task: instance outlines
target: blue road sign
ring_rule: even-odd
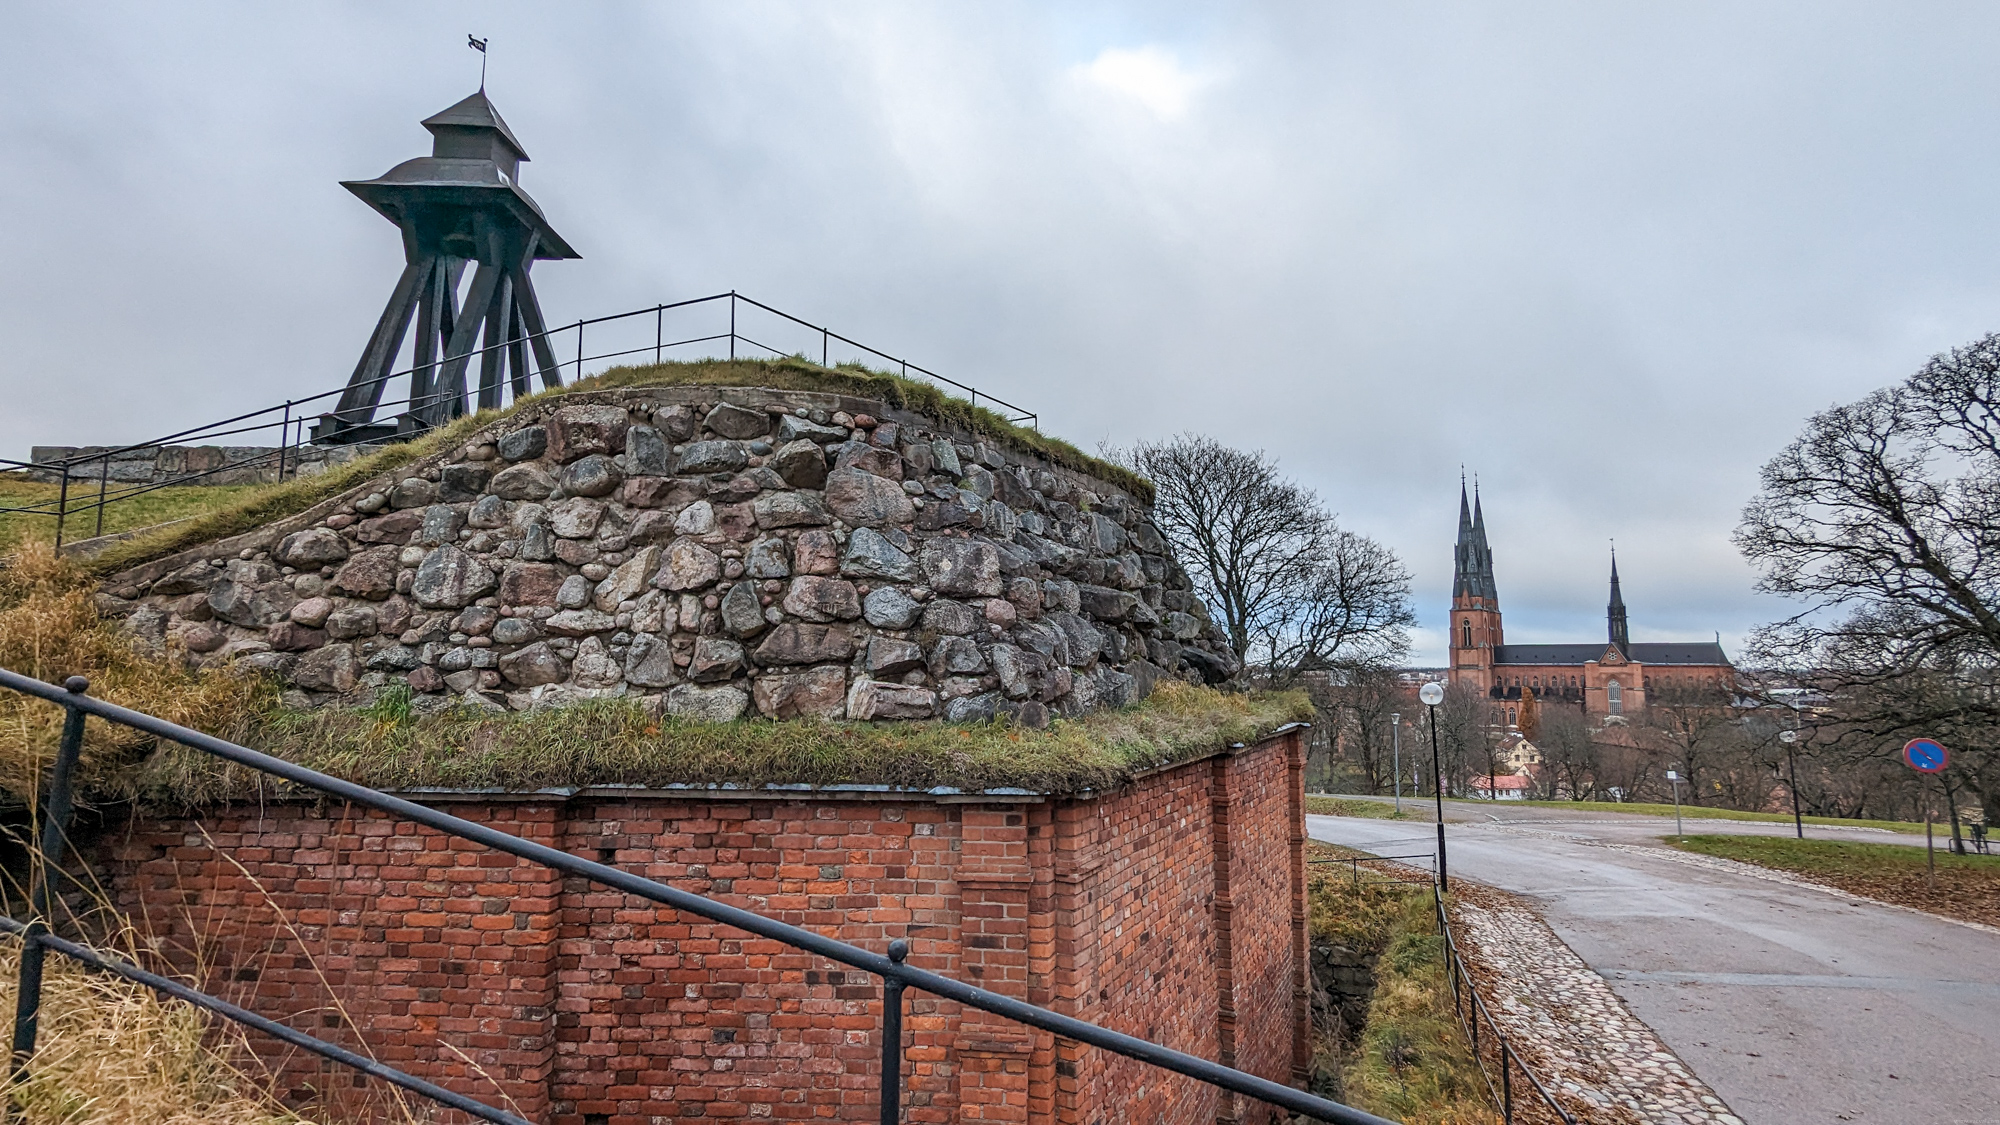
[[[1949,753],[1939,742],[1925,738],[1911,739],[1902,749],[1903,760],[1913,769],[1927,773],[1937,773],[1945,768],[1949,760]]]

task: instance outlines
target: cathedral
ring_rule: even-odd
[[[1450,630],[1450,683],[1471,685],[1505,712],[1505,722],[1515,723],[1525,693],[1546,704],[1561,701],[1598,717],[1627,715],[1644,711],[1648,695],[1679,690],[1727,690],[1734,671],[1718,642],[1631,643],[1614,553],[1611,566],[1606,639],[1595,643],[1505,644],[1491,552],[1480,503],[1462,487]]]

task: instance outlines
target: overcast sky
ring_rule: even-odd
[[[1394,545],[1418,577],[1419,660],[1441,663],[1460,464],[1482,481],[1510,641],[1601,638],[1608,539],[1616,538],[1635,640],[1739,638],[1777,611],[1727,541],[1759,468],[1812,411],[1903,377],[1931,353],[1998,328],[2000,6],[1791,4],[1080,4],[8,4],[0,44],[0,334],[0,457],[39,443],[130,441],[344,382],[402,263],[395,230],[339,186],[429,151],[420,121],[478,85],[466,33],[492,38],[488,91],[532,156],[521,180],[584,259],[536,268],[545,310],[557,322],[734,288],[1038,410],[1045,429],[1088,448],[1193,430],[1274,454],[1358,530]]]

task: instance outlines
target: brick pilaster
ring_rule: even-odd
[[[1293,1006],[1293,1044],[1292,1077],[1294,1085],[1304,1087],[1310,1076],[1312,1045],[1310,1006],[1308,903],[1305,872],[1304,775],[1305,754],[1303,730],[1294,730],[1288,734],[1286,748],[1286,771],[1289,859],[1292,906]]]
[[[1215,941],[1214,964],[1217,1010],[1218,1061],[1226,1066],[1237,1066],[1237,1007],[1233,939],[1233,836],[1237,799],[1234,782],[1234,757],[1225,753],[1211,760],[1211,785],[1210,790],[1214,884],[1213,924]],[[1217,1098],[1217,1125],[1231,1125],[1240,1120],[1240,1097],[1225,1092]]]

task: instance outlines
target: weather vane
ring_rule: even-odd
[[[468,34],[468,46],[481,54],[481,64],[480,89],[483,91],[486,74],[487,50],[489,39],[481,39]]]

